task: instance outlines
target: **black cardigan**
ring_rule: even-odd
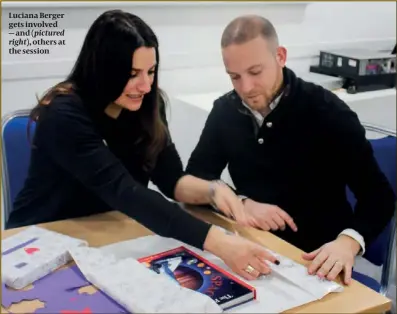
[[[365,136],[365,130],[361,125],[357,116],[345,103],[330,91],[296,77],[290,69],[284,68],[284,93],[278,105],[264,120],[262,127],[259,127],[253,117],[242,104],[241,100],[234,90],[216,100],[207,120],[198,144],[192,154],[187,167],[187,173],[207,179],[215,179],[220,177],[222,171],[227,165],[237,192],[259,202],[278,205],[292,216],[298,227],[298,233],[288,229],[274,233],[306,251],[315,249],[329,241],[333,241],[341,231],[351,227],[362,235],[367,245],[381,232],[391,218],[395,208],[395,196],[385,176],[380,170],[374,157],[371,145]],[[346,198],[346,185],[350,187],[358,200],[354,213]]]
[[[201,249],[210,226],[186,213],[176,204],[168,201],[159,193],[146,188],[150,178],[167,197],[174,198],[175,183],[184,175],[182,163],[170,138],[167,146],[159,155],[155,168],[150,173],[143,170],[142,142],[137,141],[139,137],[137,113],[123,111],[118,119],[112,119],[104,114],[94,120],[88,113],[81,98],[76,95],[56,96],[49,106],[43,108],[36,128],[28,177],[22,190],[18,195],[14,203],[14,208],[7,223],[7,228],[16,227],[100,213],[112,210],[119,210],[141,223],[159,235],[176,238]]]

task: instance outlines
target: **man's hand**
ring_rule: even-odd
[[[261,229],[266,231],[271,230],[285,230],[287,224],[293,231],[297,231],[297,227],[292,218],[283,210],[277,206],[268,204],[259,203],[249,199],[244,200],[244,206],[247,222],[250,226]]]
[[[352,272],[352,268],[354,264],[354,260],[361,248],[360,244],[351,237],[344,235],[340,235],[337,239],[324,245],[318,249],[310,253],[305,253],[302,257],[306,260],[310,260],[313,262],[309,265],[308,270],[309,274],[316,274],[321,278],[326,278],[329,280],[334,280],[343,270],[344,274],[344,283],[348,285],[351,281]]]

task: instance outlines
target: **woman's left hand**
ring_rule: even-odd
[[[233,191],[229,186],[225,184],[220,182],[215,182],[213,201],[218,210],[225,214],[226,216],[235,220],[238,224],[243,225],[247,225],[247,219],[244,208],[244,205],[237,195]]]

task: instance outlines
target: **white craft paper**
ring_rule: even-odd
[[[75,247],[88,246],[88,242],[35,226],[32,226],[12,236],[2,240],[2,281],[8,286],[15,289],[21,289],[25,287],[48,274],[54,270],[68,263],[71,259],[68,250]]]
[[[132,313],[221,313],[222,309],[209,297],[189,289],[180,286],[165,276],[159,276],[131,257],[122,259],[118,259],[111,254],[106,254],[99,249],[91,248],[77,248],[70,251],[71,255],[86,278],[90,282]]]
[[[321,279],[317,276],[313,276],[308,274],[306,267],[292,260],[273,251],[267,250],[272,254],[277,257],[280,262],[280,265],[277,265],[270,263],[269,264],[273,272],[281,276],[285,279],[298,286],[312,295],[317,299],[321,299],[322,298],[329,293],[334,292],[343,292],[343,287],[337,283],[326,279]]]
[[[225,311],[227,313],[279,313],[320,299],[329,293],[334,292],[343,292],[343,287],[336,283],[325,280],[321,280],[316,276],[309,275],[306,268],[292,260],[271,251],[280,261],[280,265],[271,265],[272,273],[253,281],[247,281],[235,274],[240,279],[255,287],[257,291],[257,300],[247,303]],[[204,252],[174,239],[153,235],[117,243],[99,248],[105,255],[112,254],[118,259],[132,258],[137,259],[178,247],[182,245],[204,257],[211,262],[221,267],[227,271],[232,272],[222,260],[208,252]]]

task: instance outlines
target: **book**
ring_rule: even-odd
[[[183,246],[174,249],[163,252],[138,259],[139,262],[144,264],[148,268],[160,275],[168,276],[171,280],[183,287],[205,294],[214,300],[224,311],[256,299],[256,292],[255,288],[249,285],[218,266],[210,262],[201,256]]]
[[[2,267],[1,271],[3,283],[7,286],[14,289],[22,289],[37,280],[47,275],[56,269],[67,264],[71,259],[68,250],[75,247],[85,246],[89,245],[86,241],[35,226],[31,226],[14,235],[2,240]]]

